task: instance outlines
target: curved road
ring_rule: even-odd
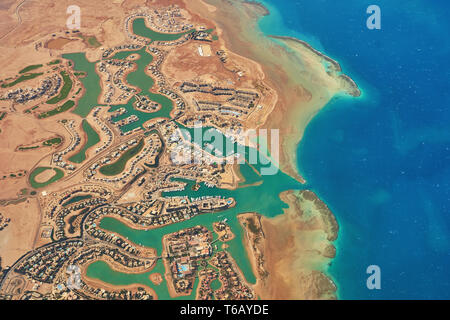
[[[15,27],[2,36],[1,35],[0,40],[2,40],[18,28],[22,22],[22,18],[20,16],[19,12],[20,8],[29,0],[23,0],[23,1],[19,3],[15,10],[15,14],[17,18],[18,22]]]

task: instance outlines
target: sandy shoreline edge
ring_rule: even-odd
[[[307,49],[311,51],[318,56],[328,62],[334,67],[334,71],[338,72],[342,72],[342,67],[341,69],[340,63],[333,59],[316,49],[311,45],[307,42],[294,37],[287,36],[267,35],[267,37],[275,39],[293,41],[302,45]],[[353,79],[349,76],[345,74],[338,75],[350,84],[349,85],[352,90],[346,92],[353,97],[357,97],[361,96],[361,90]]]
[[[330,91],[330,95],[329,100],[338,93],[341,92],[353,97],[357,97],[361,96],[361,91],[355,81],[349,76],[342,73],[342,69],[339,63],[313,47],[305,41],[293,37],[270,35],[264,35],[267,39],[280,40],[290,47],[291,43],[299,45],[304,49],[308,51],[320,60],[324,60],[330,65],[329,76],[335,78],[339,88]],[[295,163],[298,146],[302,137],[304,128],[297,130],[297,134],[301,137],[294,135],[289,138],[291,141],[285,151],[292,165]],[[323,202],[317,198],[323,206],[327,210],[329,218],[334,221],[333,226],[334,231],[332,235],[328,234],[328,241],[332,242],[337,239],[339,227],[334,215]],[[270,14],[269,10],[261,3],[253,1],[242,1],[242,3],[257,7],[257,19]],[[325,277],[324,286],[326,292],[330,293],[330,287],[334,287],[333,292],[337,292],[336,284],[331,279],[331,277],[321,274],[314,279]],[[335,255],[335,249],[333,245],[329,245],[323,252],[323,256],[332,259]],[[310,112],[308,118],[304,123],[305,129],[307,124],[328,102]],[[251,257],[253,254],[247,243],[246,248],[252,264],[255,268],[255,257]],[[298,165],[295,165],[295,170],[302,183],[306,183],[302,177],[300,177]],[[275,219],[262,218],[266,224]],[[338,297],[334,294],[328,294],[328,298],[334,299]],[[290,201],[284,201],[292,207],[294,199]],[[261,61],[256,61],[263,66],[263,71],[267,71],[264,65]],[[288,170],[287,173],[292,174],[294,170]],[[284,92],[277,90],[280,95]],[[320,298],[317,294],[315,297],[308,298]],[[254,60],[252,56],[246,56]],[[291,120],[285,120],[290,124]],[[255,274],[258,274],[256,270],[254,269]],[[293,51],[298,51],[294,47]],[[291,119],[296,119],[296,117],[291,117]],[[330,263],[326,261],[326,266]],[[275,108],[272,113],[277,109]]]

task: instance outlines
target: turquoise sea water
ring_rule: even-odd
[[[298,165],[308,184],[332,209],[340,224],[337,256],[329,270],[339,289],[339,298],[346,299],[437,299],[450,298],[450,279],[448,272],[450,261],[450,85],[450,69],[447,64],[450,48],[448,34],[450,1],[402,0],[395,1],[379,0],[375,1],[357,0],[338,1],[328,0],[308,0],[286,1],[263,0],[272,13],[260,20],[260,28],[266,34],[294,36],[307,41],[319,50],[340,62],[344,72],[356,81],[365,94],[359,99],[337,97],[314,118],[307,128],[303,139],[298,148]],[[366,286],[366,268],[373,264],[381,267],[381,290],[369,290]],[[375,3],[381,7],[381,30],[366,29],[367,7]]]
[[[450,260],[449,227],[449,174],[450,143],[449,118],[449,70],[444,62],[449,52],[449,41],[442,31],[450,29],[444,11],[449,7],[442,1],[377,1],[382,11],[382,31],[370,31],[365,28],[366,8],[371,2],[360,0],[348,0],[344,5],[328,0],[279,1],[265,0],[272,14],[260,20],[260,27],[267,34],[295,36],[306,41],[341,63],[343,70],[353,78],[364,91],[364,97],[357,99],[339,97],[333,100],[310,124],[298,149],[299,168],[308,181],[307,187],[313,189],[330,207],[337,216],[340,226],[337,256],[329,271],[338,285],[340,298],[449,298],[450,287],[449,278],[446,274]],[[271,216],[281,213],[283,205],[277,196],[279,191],[292,188],[303,188],[281,174],[265,181],[261,186],[240,189],[233,193],[219,191],[221,195],[234,196],[240,206],[225,213],[231,216],[241,210],[250,211],[261,206],[261,199],[265,199],[262,213]],[[97,83],[82,99],[76,112],[84,116],[96,102],[99,93],[98,76],[88,71],[88,80]],[[372,292],[365,287],[366,267],[372,264],[380,265],[382,273],[382,290]],[[144,278],[124,278],[98,263],[98,268],[89,268],[93,277],[117,278],[114,283],[132,283]],[[236,240],[230,248],[249,281],[253,280],[249,264]],[[66,55],[74,61],[76,70],[92,68],[81,54]],[[130,75],[130,80],[144,81],[151,86],[150,78],[138,71]],[[239,240],[242,235],[235,219],[231,218]],[[144,55],[137,63],[143,66],[148,56]],[[246,177],[252,175],[252,170],[247,168],[243,173]],[[197,219],[207,219],[207,214]]]

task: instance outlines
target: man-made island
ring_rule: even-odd
[[[20,8],[0,6],[0,13],[11,27],[0,35],[3,58],[0,63],[0,151],[2,192],[0,198],[0,299],[336,299],[336,287],[325,271],[336,251],[333,243],[338,237],[338,226],[332,212],[312,191],[306,190],[296,165],[296,147],[308,122],[335,94],[361,95],[357,85],[343,73],[338,63],[299,39],[265,36],[258,30],[257,20],[268,12],[262,5],[241,1],[203,0],[149,1],[144,5],[128,0],[107,2],[78,1],[83,13],[80,30],[66,28],[65,4],[61,2],[22,2]],[[266,130],[279,133],[279,143],[270,143],[262,138]],[[264,175],[265,166],[273,166],[278,170]],[[249,137],[253,129],[260,137],[257,142]],[[233,151],[219,147],[222,140]],[[42,20],[44,14],[55,18]],[[17,19],[16,13],[28,19]]]

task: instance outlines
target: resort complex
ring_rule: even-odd
[[[333,214],[314,193],[305,189],[304,180],[297,172],[291,150],[300,139],[301,130],[288,119],[308,119],[336,93],[359,95],[355,82],[341,73],[338,63],[302,44],[279,39],[285,44],[273,47],[273,60],[263,64],[256,53],[264,50],[242,46],[237,51],[233,32],[227,30],[214,6],[202,1],[147,1],[147,5],[119,0],[110,2],[78,1],[82,13],[79,28],[68,27],[65,4],[59,1],[27,2],[17,11],[23,17],[14,31],[0,40],[7,47],[0,74],[0,186],[0,299],[158,299],[247,300],[289,298],[334,299],[336,291],[334,283],[317,265],[327,265],[334,256],[338,226]],[[279,58],[282,64],[288,60],[284,46],[289,46],[309,63],[301,66],[304,85],[289,82],[289,67],[277,79],[270,67]],[[243,1],[244,14],[256,15],[249,22],[264,14],[263,7]],[[35,29],[30,26],[44,14],[56,16]],[[313,92],[308,84],[325,84],[334,91]],[[244,35],[252,26],[236,26]],[[292,89],[280,88],[285,77]],[[266,166],[276,168],[269,174],[264,174]],[[312,94],[320,96],[320,107]],[[287,108],[299,104],[305,107]]]

